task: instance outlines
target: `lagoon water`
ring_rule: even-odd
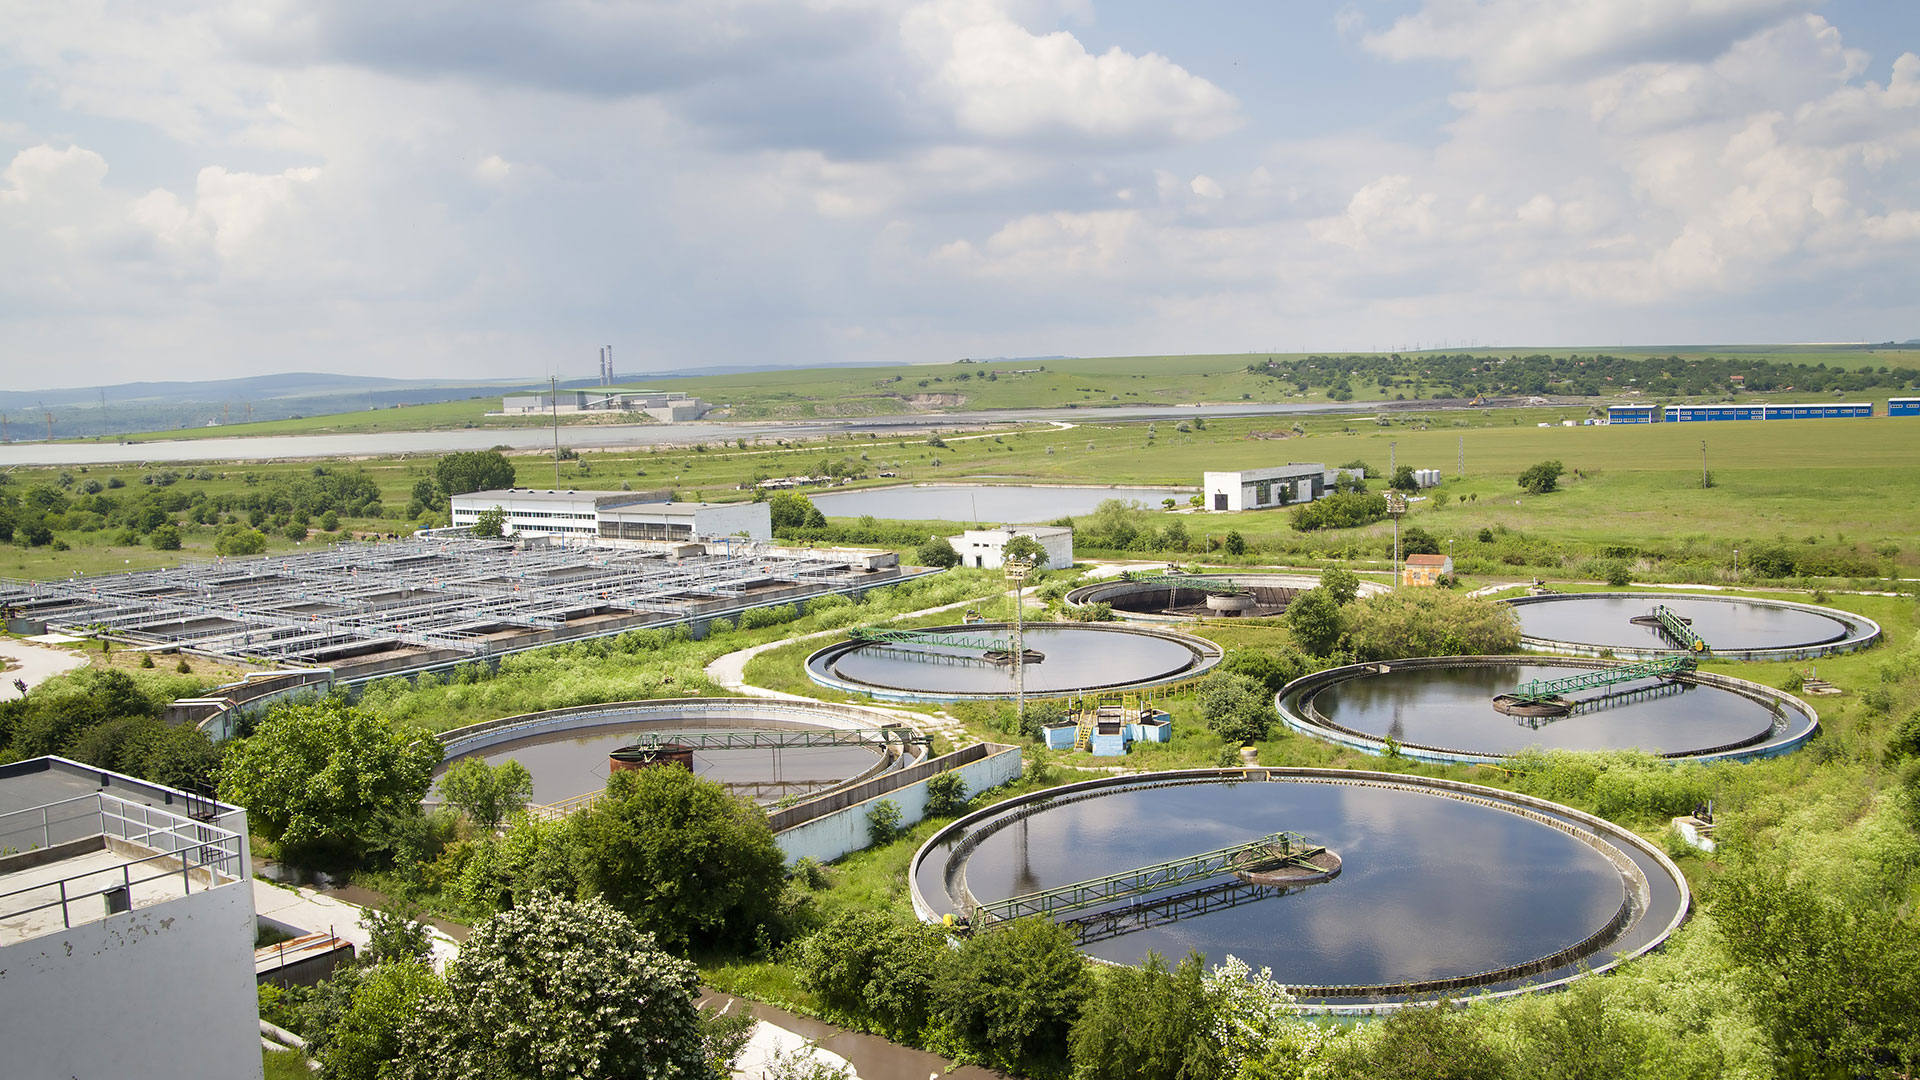
[[[1838,619],[1808,611],[1753,603],[1739,599],[1686,595],[1654,594],[1627,596],[1600,596],[1575,593],[1514,606],[1525,636],[1608,648],[1675,649],[1673,643],[1654,627],[1635,624],[1631,620],[1663,604],[1691,622],[1692,628],[1715,650],[1785,648],[1842,640],[1849,627]]]
[[[1034,695],[1066,694],[1171,676],[1195,667],[1203,660],[1194,648],[1175,638],[1086,627],[1048,625],[1026,628],[1024,635],[1025,648],[1043,653],[1045,659],[1024,666],[1025,692]],[[1012,666],[978,662],[982,649],[913,643],[905,646],[863,645],[835,656],[828,665],[836,677],[868,686],[926,694],[1014,694]],[[1004,639],[1010,635],[1002,623],[987,631],[963,626],[951,630],[958,635]]]
[[[946,484],[885,487],[810,496],[815,506],[828,517],[857,517],[865,515],[888,519],[961,521],[994,524],[1043,524],[1061,518],[1089,514],[1107,499],[1137,501],[1157,510],[1168,497],[1183,507],[1192,493],[1163,489],[1123,487]]]
[[[629,728],[595,728],[575,733],[564,732],[521,740],[487,748],[480,755],[488,765],[499,765],[512,758],[528,768],[534,781],[533,803],[547,805],[603,789],[610,771],[608,757],[613,750],[629,744],[640,734],[658,734],[662,728],[656,723]],[[792,782],[834,782],[858,774],[875,763],[878,752],[861,746],[827,746],[758,750],[699,751],[695,754],[694,773],[719,782],[787,781]]]
[[[1118,789],[1109,794],[1055,805],[990,833],[965,862],[965,880],[973,895],[988,902],[1244,842],[1281,829],[1298,832],[1339,852],[1344,866],[1338,878],[1294,892],[1202,914],[1088,945],[1085,950],[1106,960],[1136,964],[1152,949],[1174,963],[1192,949],[1217,965],[1230,953],[1292,985],[1386,984],[1463,976],[1545,957],[1583,940],[1606,924],[1626,898],[1622,877],[1599,851],[1562,831],[1502,809],[1411,790],[1296,782],[1232,782]],[[936,903],[948,903],[943,878],[946,855],[937,851],[916,869],[922,895]]]

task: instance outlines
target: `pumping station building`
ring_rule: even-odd
[[[1233,472],[1208,471],[1203,474],[1203,489],[1206,509],[1217,511],[1237,511],[1275,508],[1313,501],[1335,487],[1343,473],[1359,479],[1358,470],[1332,469],[1321,463],[1291,463],[1281,466]]]

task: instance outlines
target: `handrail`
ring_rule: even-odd
[[[64,927],[73,926],[72,902],[123,890],[131,902],[131,886],[180,875],[183,895],[192,893],[194,871],[204,871],[211,879],[203,888],[219,887],[221,876],[236,882],[240,876],[218,870],[219,866],[242,857],[241,837],[236,832],[102,792],[93,793],[8,813],[7,817],[40,811],[44,846],[52,847],[48,809],[92,800],[99,829],[88,835],[105,842],[110,839],[148,849],[160,847],[154,854],[126,859],[113,868],[92,869],[0,893],[0,902],[49,889],[58,890],[57,899],[15,910],[0,911],[0,920],[14,919],[55,907],[61,908]],[[77,894],[70,891],[69,883],[113,873],[118,868],[121,882]],[[177,860],[180,866],[134,879],[131,868],[163,860]],[[61,823],[84,820],[87,814],[63,819]],[[117,831],[109,822],[120,823]]]

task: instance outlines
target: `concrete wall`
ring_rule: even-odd
[[[262,1076],[253,957],[253,913],[249,883],[242,881],[0,948],[0,1074],[19,1080],[138,1077],[148,1080],[203,1080],[210,1077],[257,1078]]]
[[[694,533],[701,537],[731,536],[743,533],[750,539],[771,540],[770,506],[766,503],[739,503],[704,507],[695,512]]]
[[[866,815],[880,799],[890,800],[902,811],[901,825],[912,825],[925,818],[927,781],[941,772],[958,771],[969,797],[1019,777],[1023,764],[1019,747],[981,743],[820,799],[776,812],[769,819],[776,830],[775,841],[790,862],[806,856],[824,864],[869,846]],[[825,813],[811,814],[817,804],[829,804]]]

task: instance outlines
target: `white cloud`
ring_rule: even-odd
[[[949,103],[959,130],[974,136],[997,140],[1072,139],[1098,144],[1133,145],[1208,138],[1224,134],[1240,124],[1236,99],[1212,83],[1157,54],[1134,55],[1115,47],[1100,55],[1091,55],[1074,35],[1063,30],[1037,35],[1014,21],[1000,6],[983,0],[936,0],[911,10],[901,22],[906,46],[932,70],[931,85]]]

